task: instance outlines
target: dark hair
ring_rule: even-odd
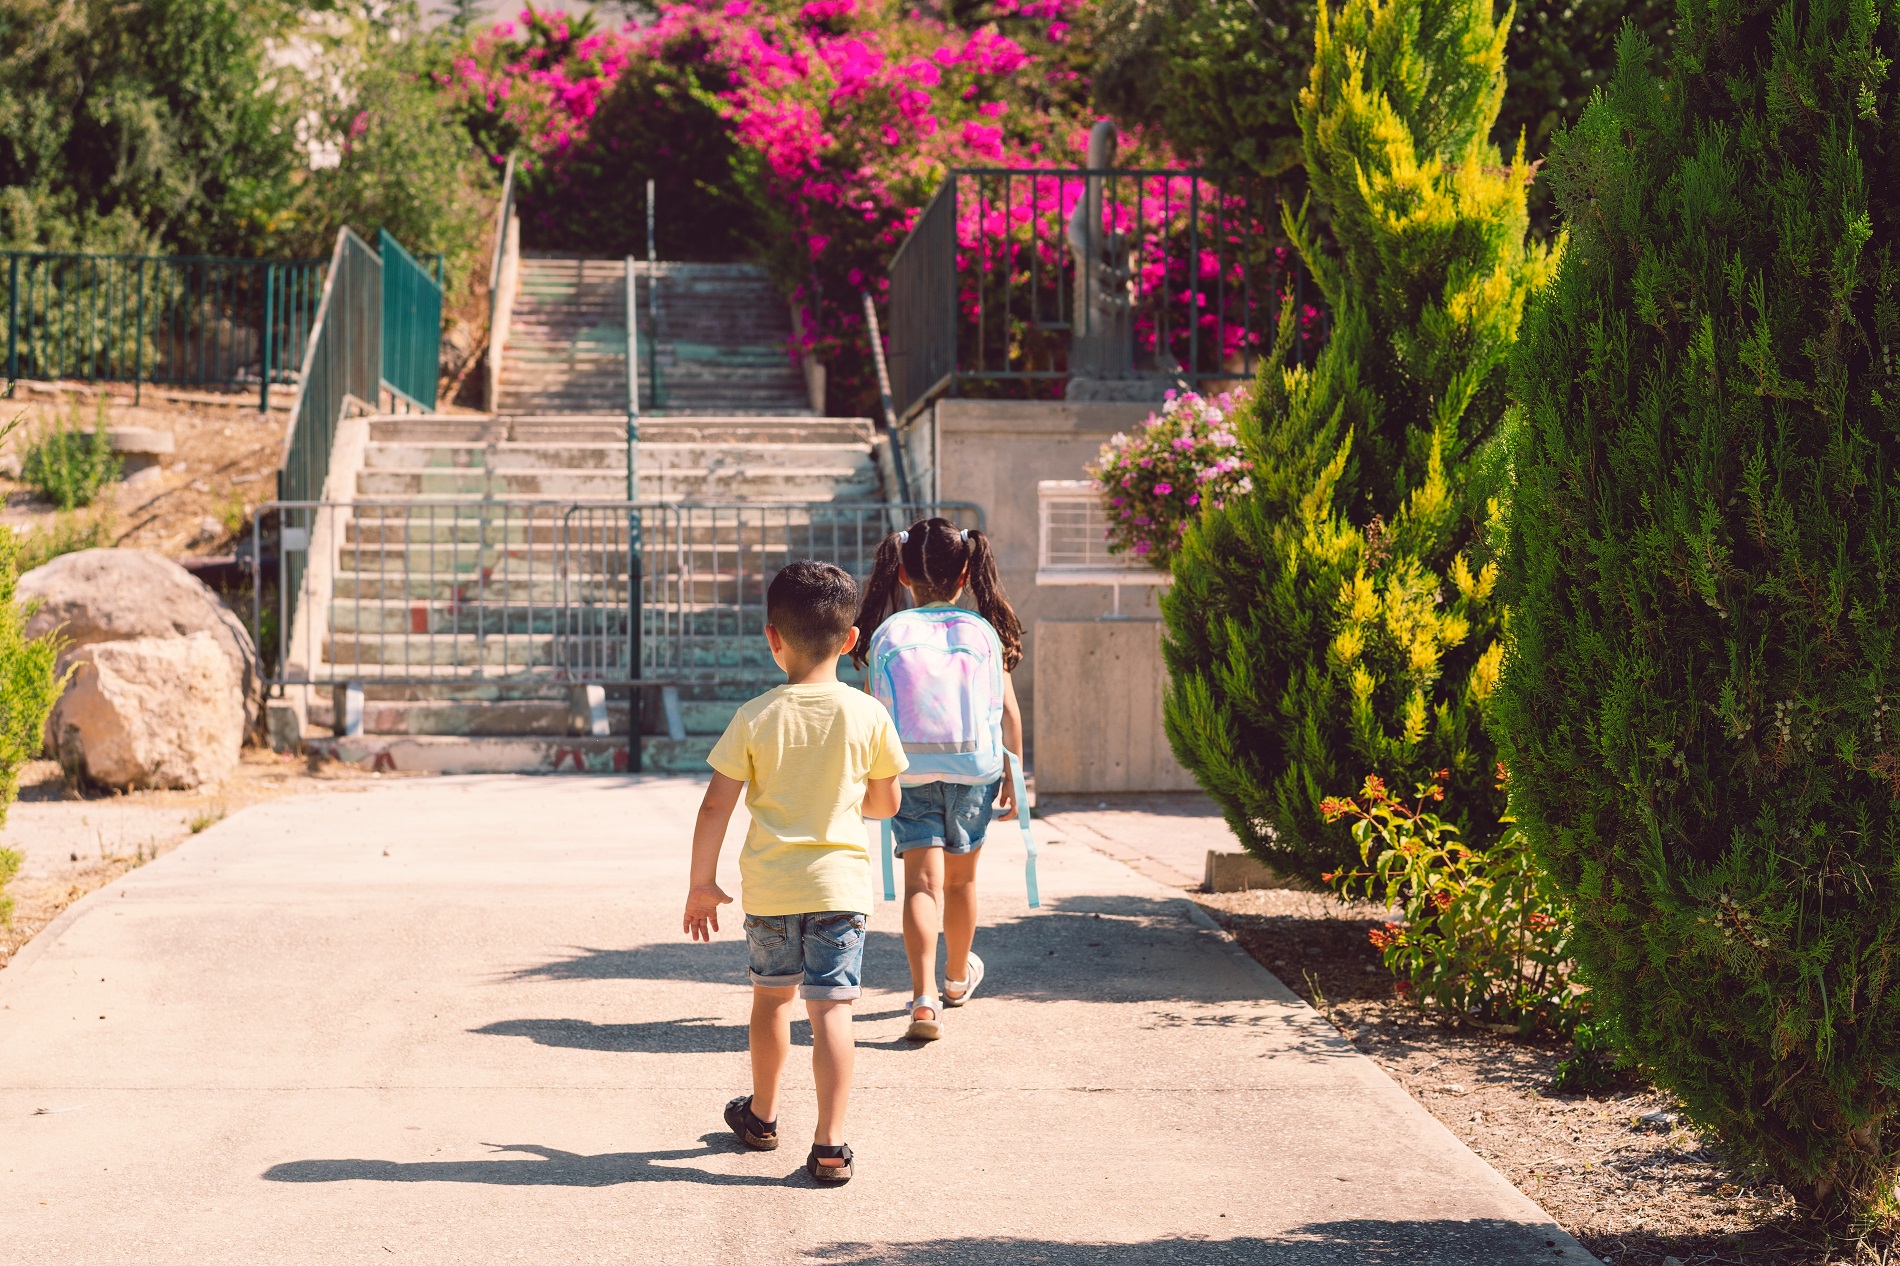
[[[872,575],[865,586],[863,603],[856,620],[860,638],[851,658],[860,669],[868,662],[870,638],[895,603],[900,562],[919,601],[946,601],[956,596],[960,579],[966,578],[978,611],[993,627],[1002,645],[1005,671],[1012,671],[1022,660],[1022,626],[1002,589],[989,539],[979,528],[961,531],[944,518],[932,518],[914,523],[906,533],[891,533],[879,545]]]
[[[859,600],[858,586],[848,572],[832,564],[813,560],[798,560],[778,571],[766,593],[767,622],[791,645],[806,655],[817,657],[837,651],[853,624],[853,611]]]

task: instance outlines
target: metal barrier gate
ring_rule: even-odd
[[[861,581],[870,575],[878,544],[891,532],[922,518],[941,516],[960,527],[982,527],[982,510],[968,503],[741,503],[731,504],[361,501],[267,502],[254,519],[252,547],[260,572],[286,578],[275,595],[254,594],[252,626],[272,687],[366,683],[421,685],[474,681],[673,685],[769,684],[779,677],[763,638],[766,587],[778,569],[797,558],[835,562]]]

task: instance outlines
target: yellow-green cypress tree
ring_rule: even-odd
[[[1280,345],[1235,425],[1255,470],[1252,493],[1206,515],[1188,531],[1164,605],[1171,684],[1165,717],[1175,752],[1223,807],[1240,839],[1277,864],[1313,875],[1345,860],[1353,849],[1343,827],[1324,824],[1320,799],[1354,792],[1369,773],[1401,787],[1449,769],[1450,814],[1474,838],[1494,833],[1503,806],[1480,713],[1499,664],[1494,569],[1473,550],[1489,511],[1482,472],[1505,401],[1505,362],[1527,293],[1545,274],[1545,254],[1526,241],[1526,188],[1532,173],[1520,150],[1508,163],[1487,139],[1500,105],[1510,10],[1496,14],[1488,0],[1349,0],[1317,16],[1314,65],[1298,113],[1312,194],[1326,204],[1335,250],[1318,250],[1304,217],[1288,216],[1289,228],[1332,309],[1332,336],[1310,369],[1283,370],[1294,314],[1282,323]]]

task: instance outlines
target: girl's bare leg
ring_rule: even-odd
[[[913,983],[912,998],[935,994],[935,962],[938,937],[942,922],[942,901],[945,879],[945,856],[942,847],[912,849],[903,855],[905,870],[905,899],[903,915],[903,935]]]
[[[944,859],[943,890],[943,932],[946,949],[945,976],[947,981],[968,981],[968,959],[977,925],[978,907],[975,883],[977,865],[981,852],[979,848],[969,853],[946,855]]]

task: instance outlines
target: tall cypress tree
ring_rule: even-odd
[[[1505,568],[1514,639],[1496,704],[1520,818],[1575,907],[1577,951],[1601,1010],[1615,1016],[1654,1076],[1736,1149],[1760,1159],[1815,1214],[1850,1218],[1890,1201],[1900,1164],[1900,723],[1900,382],[1900,110],[1891,60],[1900,50],[1897,0],[1686,0],[1667,78],[1640,34],[1625,32],[1613,82],[1553,148],[1551,178],[1571,239],[1558,278],[1528,317],[1517,360]]]
[[[1349,0],[1335,13],[1320,5],[1310,83],[1301,95],[1299,119],[1311,191],[1327,206],[1336,251],[1317,250],[1303,217],[1288,216],[1289,229],[1332,308],[1333,334],[1311,369],[1283,371],[1293,314],[1235,426],[1254,468],[1254,491],[1189,529],[1164,606],[1171,685],[1165,716],[1174,751],[1222,806],[1237,835],[1265,858],[1312,875],[1344,860],[1353,847],[1343,825],[1327,827],[1318,809],[1324,796],[1352,793],[1370,773],[1403,787],[1448,768],[1451,814],[1479,837],[1495,830],[1503,806],[1478,712],[1499,667],[1494,573],[1472,550],[1488,512],[1480,471],[1505,402],[1505,363],[1527,292],[1545,272],[1543,252],[1526,246],[1527,166],[1521,151],[1508,165],[1486,139],[1499,109],[1509,11],[1494,16],[1491,0]]]

